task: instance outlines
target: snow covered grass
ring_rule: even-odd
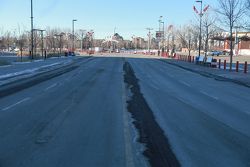
[[[10,65],[10,63],[4,60],[0,60],[0,66]]]

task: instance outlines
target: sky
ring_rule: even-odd
[[[193,4],[199,9],[199,4],[194,1],[196,0],[33,0],[34,20],[34,24],[35,28],[46,29],[46,27],[67,29],[71,29],[72,25],[72,19],[78,19],[75,23],[75,29],[94,30],[95,34],[95,38],[104,38],[113,34],[114,30],[126,39],[131,39],[132,35],[146,37],[147,33],[146,27],[153,28],[155,32],[159,27],[158,21],[160,16],[162,16],[166,26],[173,24],[174,25],[183,25],[187,24],[191,21],[196,21],[197,17],[193,10]],[[17,31],[18,27],[22,30],[30,30],[30,6],[31,0],[0,0],[0,31]],[[204,5],[216,6],[217,0],[203,0]]]

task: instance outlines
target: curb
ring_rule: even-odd
[[[250,88],[250,83],[247,83],[236,79],[232,79],[227,77],[222,76],[207,72],[198,70],[190,69],[192,68],[185,67],[176,63],[165,61],[167,60],[160,59],[158,60],[168,64],[178,67],[191,72],[200,74],[200,75],[211,78],[214,78],[215,80],[228,82],[232,82],[237,84],[243,86]]]
[[[7,96],[22,90],[33,86],[42,82],[61,75],[63,74],[71,71],[74,70],[80,66],[80,62],[74,61],[72,61],[72,62],[56,68],[53,68],[49,70],[40,72],[33,75],[27,75],[24,77],[20,77],[7,83],[4,83],[0,88],[0,98]],[[87,62],[91,61],[90,57],[87,57]]]
[[[23,78],[16,80],[4,85],[5,86],[1,86],[0,91],[0,98],[7,96],[22,90],[30,87],[37,84],[47,80],[63,74],[67,72],[71,71],[77,68],[78,66],[73,65],[69,65],[69,66],[65,68],[65,66],[49,71],[48,71],[34,75],[34,76],[26,78]]]

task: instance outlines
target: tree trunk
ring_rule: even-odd
[[[189,53],[189,56],[191,56],[191,40],[189,39],[188,49]]]
[[[205,48],[205,54],[206,52],[205,57],[207,57],[208,48],[208,44],[209,32],[209,28],[208,30],[209,26],[206,26],[206,35]]]
[[[233,25],[230,25],[230,71],[232,71],[232,67],[233,57],[233,31],[232,33],[233,29]]]

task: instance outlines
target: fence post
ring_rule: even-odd
[[[236,64],[236,72],[239,72],[239,61],[237,61]]]
[[[247,67],[247,61],[245,61],[244,69],[244,73],[247,73],[248,68]]]

